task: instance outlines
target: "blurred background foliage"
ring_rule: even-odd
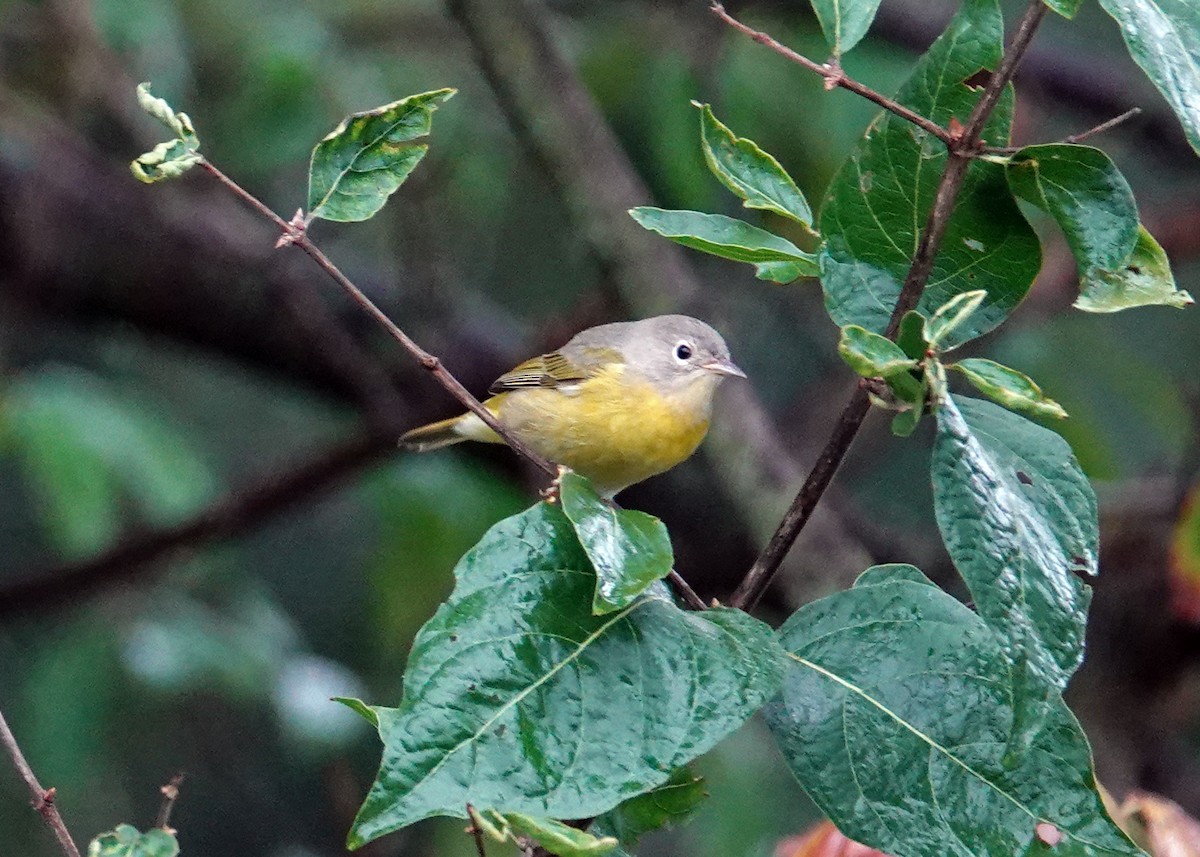
[[[149,827],[158,809],[159,785],[187,772],[173,817],[186,856],[320,857],[343,853],[341,841],[379,759],[375,734],[328,697],[343,694],[394,705],[410,639],[450,588],[453,563],[490,524],[533,501],[536,481],[502,450],[461,448],[422,458],[394,451],[399,429],[453,411],[450,400],[296,255],[272,252],[273,234],[200,173],[170,187],[142,188],[125,169],[159,134],[135,109],[132,86],[142,79],[195,119],[208,157],[283,214],[300,204],[310,147],[345,114],[443,85],[461,90],[436,116],[430,155],[381,216],[361,225],[318,224],[313,237],[403,326],[478,392],[510,365],[588,326],[633,313],[578,216],[580,192],[530,152],[531,128],[511,124],[461,27],[473,5],[422,0],[4,0],[0,13],[0,706],[79,840],[124,821]],[[1159,790],[1200,811],[1200,639],[1185,604],[1200,573],[1200,534],[1174,529],[1200,457],[1200,313],[1158,308],[1098,317],[1070,311],[1075,275],[1061,238],[1037,219],[1047,244],[1043,276],[1010,323],[969,349],[1029,372],[1073,417],[1057,427],[1072,444],[1101,495],[1104,554],[1088,660],[1071,697],[1096,745],[1100,776],[1117,795],[1134,786]],[[735,213],[736,203],[704,170],[691,98],[709,102],[726,123],[780,158],[814,203],[874,112],[868,105],[718,27],[700,0],[558,0],[527,7],[584,86],[658,205]],[[1145,221],[1170,253],[1180,286],[1200,293],[1200,170],[1165,105],[1124,54],[1115,25],[1088,3],[1072,24],[1050,16],[1019,79],[1018,140],[1056,140],[1139,104],[1146,113],[1099,140],[1132,182]],[[785,448],[807,464],[851,385],[815,282],[780,287],[752,280],[748,268],[692,256],[705,315],[724,332]],[[712,798],[691,825],[647,840],[643,854],[763,855],[816,817],[756,720],[699,764]],[[830,499],[842,531],[869,558],[916,561],[942,582],[953,578],[933,527],[927,471],[929,427],[903,442],[872,419]],[[706,598],[728,595],[787,497],[753,510],[722,474],[723,446],[624,496],[669,523],[682,572]],[[889,93],[953,11],[954,3],[887,0],[873,33],[844,63],[850,75]],[[0,773],[0,855],[47,857],[58,853],[13,773]],[[822,58],[821,36],[806,4],[762,1],[730,7],[800,51]],[[428,822],[364,848],[371,856],[473,853],[460,822]],[[818,574],[780,586],[763,609],[778,617],[848,579]],[[806,559],[811,569],[839,563],[831,554]]]

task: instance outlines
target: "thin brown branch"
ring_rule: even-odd
[[[693,608],[697,610],[704,610],[708,607],[682,576],[676,571],[672,569],[667,577],[686,603]]]
[[[1030,0],[998,68],[990,77],[963,130],[950,145],[948,160],[943,172],[913,260],[885,331],[888,338],[894,338],[901,318],[918,304],[933,268],[934,262],[970,163],[979,151],[982,130],[1015,72],[1047,10],[1042,0]],[[764,594],[784,558],[816,507],[849,449],[870,408],[866,387],[859,383],[844,409],[828,442],[775,532],[730,599],[733,607],[750,610]]]
[[[155,827],[164,829],[172,832],[168,826],[171,814],[180,794],[180,787],[185,775],[181,772],[171,777],[169,781],[160,788],[163,798],[155,823]]]
[[[205,159],[200,164],[224,185],[279,227],[282,233],[279,246],[293,244],[310,256],[330,277],[398,343],[426,369],[449,392],[465,407],[477,416],[513,449],[551,476],[556,476],[557,470],[553,464],[530,448],[504,428],[493,414],[461,384],[456,377],[445,368],[440,359],[423,349],[398,326],[347,277],[309,238],[298,216],[292,223],[285,221],[259,200]]]
[[[16,769],[28,788],[31,796],[31,805],[43,818],[54,834],[63,853],[69,857],[80,857],[80,853],[63,821],[55,803],[55,788],[45,789],[41,786],[21,750],[2,713],[0,713],[0,745],[4,746]]]
[[[1142,113],[1142,108],[1134,107],[1085,131],[1065,137],[1060,142],[1068,144],[1076,144],[1107,131]],[[988,146],[983,149],[984,153],[1005,155],[1012,154],[1025,147],[1019,146],[993,147]]]
[[[950,131],[890,98],[847,76],[838,63],[822,64],[802,55],[763,32],[751,28],[730,15],[717,0],[710,3],[711,11],[727,24],[786,58],[825,78],[826,90],[839,87],[855,93],[923,129],[949,145],[954,141]]]

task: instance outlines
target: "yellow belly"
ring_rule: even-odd
[[[572,388],[530,388],[498,394],[486,403],[504,425],[540,454],[589,478],[600,493],[611,496],[621,489],[673,467],[691,455],[708,431],[715,380],[703,375],[682,389],[663,396],[643,381],[632,382],[619,371],[604,372]]]

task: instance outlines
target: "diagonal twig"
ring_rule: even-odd
[[[823,64],[802,55],[778,41],[768,34],[754,29],[731,16],[720,2],[713,0],[710,5],[711,11],[725,23],[788,59],[823,77],[826,89],[841,88],[851,91],[925,130],[949,145],[953,142],[953,135],[949,130],[892,99],[849,77],[836,62]]]
[[[894,339],[901,317],[918,304],[931,273],[937,253],[971,161],[979,153],[982,130],[1014,74],[1047,10],[1042,0],[1030,0],[998,67],[990,77],[961,132],[949,146],[949,157],[941,177],[913,260],[884,334]],[[849,449],[869,410],[866,386],[859,384],[845,407],[829,440],[775,532],[739,585],[731,600],[732,606],[747,610],[752,608],[765,592],[788,551],[812,514]]]
[[[493,414],[451,373],[445,368],[440,359],[419,346],[353,283],[311,240],[297,218],[293,223],[286,221],[207,160],[201,159],[200,165],[231,191],[280,228],[281,236],[278,246],[293,244],[309,256],[363,309],[397,342],[427,370],[449,392],[465,407],[477,416],[512,448],[550,476],[557,475],[557,469],[546,459],[534,451],[504,428]]]
[[[68,857],[80,857],[80,853],[63,821],[55,803],[56,792],[54,788],[44,789],[40,784],[22,752],[2,713],[0,713],[0,745],[3,745],[18,772],[30,791],[32,806],[43,818],[55,835],[62,851]]]

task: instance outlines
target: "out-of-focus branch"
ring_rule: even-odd
[[[294,507],[378,461],[395,450],[395,438],[400,426],[383,426],[318,452],[308,459],[261,478],[224,497],[194,517],[175,525],[128,538],[96,556],[34,572],[26,580],[0,588],[0,618],[77,600],[103,588],[148,576],[162,569],[153,565],[184,549],[244,533],[268,519]]]
[[[69,857],[80,857],[80,853],[63,821],[55,803],[56,789],[44,789],[40,784],[22,752],[1,711],[0,714],[0,743],[6,750],[19,774],[29,789],[33,808],[41,815],[54,834],[63,853]]]
[[[935,259],[968,169],[979,148],[983,129],[1015,72],[1047,10],[1042,0],[1030,0],[998,67],[989,78],[962,131],[949,146],[949,155],[911,265],[885,331],[888,338],[894,338],[903,315],[917,306],[932,271]],[[866,387],[859,383],[844,409],[828,442],[769,542],[737,588],[730,603],[737,608],[751,609],[763,595],[798,536],[808,522],[851,445],[870,407]]]
[[[626,213],[632,207],[649,203],[651,196],[577,74],[555,45],[536,5],[520,0],[447,0],[448,8],[467,33],[499,103],[521,141],[543,167],[622,302],[637,315],[651,315],[670,310],[705,315],[701,286],[680,249],[637,227]],[[768,413],[748,383],[724,385],[721,410],[703,448],[757,539],[769,535],[793,485],[802,473],[795,454],[783,443]],[[847,582],[873,560],[868,551],[832,512],[824,509],[805,536],[805,552],[797,556],[796,570],[812,571]]]

